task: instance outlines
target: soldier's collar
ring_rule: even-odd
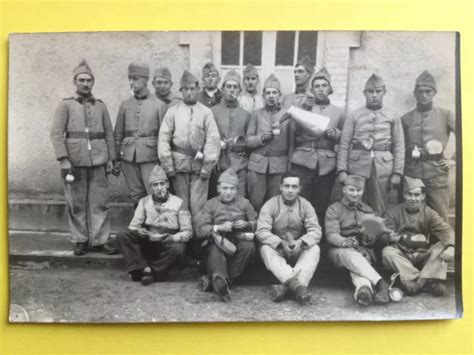
[[[328,98],[321,100],[317,100],[315,97],[315,104],[321,106],[326,106],[330,104],[330,99]]]
[[[81,104],[85,102],[90,102],[91,104],[95,104],[96,99],[95,98],[92,94],[86,96],[82,95],[79,95],[76,91],[73,96],[75,100]]]
[[[426,112],[432,110],[433,104],[434,103],[430,103],[426,105],[421,104],[417,103],[417,110],[420,112]]]
[[[296,94],[301,94],[306,92],[308,85],[307,83],[306,85],[302,86],[296,86],[295,91]]]
[[[169,190],[166,195],[164,196],[166,197],[160,198],[156,197],[153,193],[152,195],[152,198],[154,203],[163,203],[167,201],[170,195]]]
[[[238,100],[232,101],[223,100],[226,107],[229,108],[234,108],[238,106]]]
[[[280,111],[281,107],[281,103],[278,103],[274,106],[267,106],[265,103],[265,110],[268,112],[272,113],[272,114],[277,112]]]
[[[366,104],[366,108],[368,108],[370,110],[374,111],[378,110],[382,108],[382,102],[381,104],[375,105],[370,105]]]
[[[361,201],[354,203],[350,201],[344,196],[342,197],[341,203],[345,206],[350,209],[364,210],[364,206]]]

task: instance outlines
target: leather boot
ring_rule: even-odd
[[[433,280],[429,280],[425,285],[422,290],[436,297],[443,297],[446,292],[446,287],[441,281]]]
[[[271,295],[271,298],[273,302],[280,302],[284,300],[290,291],[288,287],[284,285],[280,284],[274,284],[276,285],[271,285],[270,291]]]
[[[305,305],[309,303],[311,300],[311,295],[307,287],[303,285],[296,278],[292,278],[286,281],[285,285],[292,291],[295,296],[297,300],[301,305]]]
[[[88,242],[79,242],[75,244],[74,252],[73,250],[74,255],[79,256],[87,254],[88,248]]]
[[[388,303],[390,299],[389,294],[389,284],[382,279],[380,280],[379,280],[375,286],[375,293],[373,299],[374,303],[380,305],[386,304]]]
[[[217,274],[213,276],[212,284],[214,291],[219,297],[222,301],[227,302],[231,302],[231,297],[229,291],[229,286],[227,282],[222,276]]]
[[[143,275],[141,279],[141,281],[142,285],[146,286],[152,283],[153,283],[154,279],[150,268],[148,267],[146,267],[143,271]]]
[[[361,286],[356,295],[356,300],[358,304],[362,306],[367,307],[372,303],[373,298],[371,289],[367,286]]]

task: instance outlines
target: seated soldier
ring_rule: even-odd
[[[352,281],[355,287],[355,299],[360,305],[368,306],[373,302],[377,304],[385,304],[389,302],[389,286],[372,266],[375,261],[373,246],[376,241],[376,237],[364,233],[360,222],[363,215],[375,213],[371,207],[361,201],[364,192],[365,178],[355,175],[349,175],[344,182],[342,200],[331,205],[327,210],[325,220],[326,240],[331,247],[328,253],[329,260],[337,267],[349,270]]]
[[[445,283],[448,263],[454,258],[454,233],[450,226],[444,221],[439,214],[425,204],[425,184],[419,179],[405,177],[404,190],[404,196],[405,202],[393,207],[386,212],[386,226],[394,232],[385,235],[384,242],[391,244],[382,250],[382,256],[384,265],[394,271],[400,273],[401,286],[407,294],[412,295],[421,292],[427,292],[435,296],[443,296],[446,290]]]
[[[169,182],[164,170],[157,164],[151,172],[149,182],[153,193],[143,198],[139,202],[127,231],[118,234],[117,239],[122,252],[128,273],[133,281],[140,281],[144,286],[156,281],[164,281],[171,267],[184,256],[185,244],[192,236],[191,216],[188,210],[183,207],[183,201],[178,197],[169,193]]]
[[[217,186],[218,196],[207,201],[202,211],[195,217],[196,233],[197,238],[209,240],[207,255],[207,275],[202,276],[200,280],[201,289],[205,291],[209,289],[211,285],[215,293],[225,302],[231,301],[229,290],[232,283],[241,275],[248,263],[255,255],[254,232],[257,221],[257,215],[249,200],[237,195],[239,183],[238,175],[230,168],[220,175]]]
[[[305,199],[299,196],[301,189],[300,177],[292,172],[288,172],[283,175],[280,185],[280,195],[273,197],[262,206],[258,221],[256,235],[258,240],[261,244],[260,253],[267,269],[271,271],[282,284],[272,285],[271,290],[272,300],[276,302],[282,301],[291,291],[300,304],[304,305],[310,302],[311,295],[307,287],[315,271],[319,261],[320,251],[318,244],[321,238],[321,231],[315,211],[311,204]]]

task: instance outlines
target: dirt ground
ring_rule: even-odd
[[[449,280],[447,296],[440,298],[435,298],[426,294],[408,297],[397,303],[391,303],[385,306],[360,307],[353,301],[353,291],[348,282],[313,282],[310,288],[314,298],[308,306],[302,307],[291,299],[278,304],[269,299],[269,284],[254,283],[239,285],[232,289],[232,303],[222,303],[214,293],[202,292],[198,289],[196,279],[197,275],[193,270],[178,274],[174,281],[153,284],[145,287],[139,283],[131,282],[125,272],[119,270],[75,269],[20,269],[12,268],[10,274],[10,302],[24,307],[31,322],[177,322],[236,321],[283,321],[294,320],[298,321],[351,320],[380,320],[452,318],[456,316],[453,280]]]

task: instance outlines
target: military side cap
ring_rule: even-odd
[[[137,63],[130,63],[128,67],[128,74],[129,76],[142,77],[149,78],[150,74],[150,69],[148,65],[147,64]]]
[[[171,73],[168,68],[164,67],[163,67],[156,69],[154,72],[154,78],[158,77],[159,78],[168,79],[166,80],[172,81],[172,77]]]
[[[243,77],[246,78],[244,77],[254,76],[258,76],[259,74],[257,69],[253,65],[249,63],[245,68],[243,72]]]
[[[281,87],[280,82],[276,76],[272,73],[265,81],[264,86],[264,90],[268,88],[274,88],[279,90],[280,91],[281,91]]]
[[[331,76],[330,74],[324,66],[322,69],[315,73],[313,77],[312,82],[317,79],[322,79],[326,80],[330,85],[331,81]]]
[[[220,176],[218,180],[218,183],[226,183],[231,184],[237,186],[239,185],[239,181],[238,177],[236,173],[232,168],[229,168],[223,172]]]
[[[162,167],[159,165],[155,165],[150,174],[149,180],[149,184],[151,184],[155,182],[164,181],[168,181],[167,175],[166,174]]]
[[[420,187],[424,188],[425,186],[422,180],[421,179],[413,178],[406,176],[404,178],[403,191],[406,192],[407,192]]]
[[[434,77],[426,70],[424,70],[416,80],[415,87],[415,89],[420,86],[426,86],[430,87],[435,90],[436,90],[436,83]]]
[[[362,177],[357,175],[348,175],[344,182],[344,185],[348,185],[353,186],[357,188],[364,188],[365,184],[365,178]]]
[[[314,70],[314,66],[310,57],[308,56],[310,55],[304,55],[296,64],[296,66],[300,65],[304,67],[308,73],[313,74]]]
[[[193,74],[186,70],[184,70],[180,82],[180,88],[182,88],[189,85],[194,85],[198,86],[198,80]]]
[[[85,59],[82,59],[78,66],[73,70],[73,74],[75,79],[77,75],[82,74],[87,74],[94,78],[92,71],[87,62]]]
[[[216,72],[219,73],[218,69],[217,68],[214,64],[209,62],[205,64],[202,70],[202,75],[205,76],[210,73],[212,72]]]
[[[224,83],[228,81],[232,80],[240,84],[241,82],[241,78],[237,71],[233,69],[228,72],[227,73],[224,78]]]
[[[365,85],[365,89],[363,90],[368,90],[378,88],[385,87],[385,83],[383,79],[379,76],[375,74],[372,74],[367,81]]]

